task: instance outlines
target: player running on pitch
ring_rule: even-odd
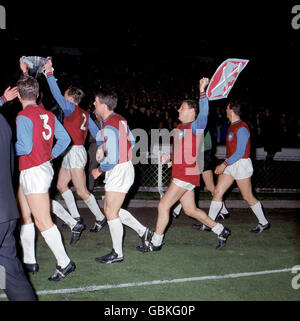
[[[18,97],[24,110],[18,113],[16,121],[17,125],[17,133],[16,152],[19,157],[20,183],[18,194],[18,199],[20,206],[23,224],[21,225],[20,236],[24,256],[23,259],[27,270],[31,272],[37,272],[39,267],[36,262],[35,251],[35,232],[34,223],[35,223],[53,254],[56,258],[57,262],[56,270],[53,276],[49,277],[49,281],[58,281],[76,269],[75,263],[71,261],[66,252],[62,240],[61,235],[56,225],[52,221],[50,213],[50,207],[49,190],[54,172],[50,161],[54,158],[58,157],[67,147],[71,141],[67,132],[56,118],[51,112],[46,110],[42,104],[37,105],[36,100],[39,94],[39,85],[36,79],[32,77],[25,77],[17,82]],[[54,136],[57,141],[53,147]],[[33,223],[32,215],[35,218]]]
[[[172,181],[166,192],[160,201],[158,207],[158,216],[155,231],[150,243],[145,246],[140,246],[136,248],[141,252],[158,251],[162,248],[165,230],[169,222],[170,216],[170,210],[175,203],[179,200],[182,205],[185,214],[203,223],[211,228],[214,233],[218,235],[219,242],[216,249],[220,249],[225,246],[227,239],[230,234],[230,230],[221,224],[214,221],[202,210],[196,207],[195,201],[194,188],[200,185],[200,171],[198,167],[198,153],[200,145],[200,141],[203,137],[204,130],[207,124],[209,108],[208,98],[206,96],[205,89],[209,82],[209,78],[202,78],[199,83],[200,95],[199,107],[200,111],[197,117],[198,109],[198,104],[194,101],[189,100],[183,101],[178,112],[181,123],[177,126],[174,137],[172,156]],[[170,155],[163,155],[161,161],[164,163],[170,159]]]
[[[98,147],[97,156],[98,161],[102,160],[99,167],[92,171],[93,176],[96,180],[104,171],[105,175],[105,190],[104,211],[107,218],[113,245],[112,251],[106,255],[96,258],[97,262],[105,264],[123,261],[123,224],[124,224],[135,230],[141,238],[143,246],[149,241],[153,233],[151,230],[143,225],[127,211],[121,208],[125,198],[134,181],[135,172],[132,162],[132,149],[135,143],[135,140],[127,124],[127,121],[120,115],[114,112],[117,105],[117,95],[112,91],[99,90],[95,96],[95,114],[98,119],[102,119],[102,136],[104,140],[104,145]],[[103,146],[106,151],[103,159]]]
[[[237,101],[232,101],[227,106],[226,111],[227,117],[231,123],[230,127],[228,129],[226,139],[226,158],[224,162],[216,167],[215,174],[219,175],[217,184],[213,194],[213,198],[209,210],[209,217],[215,220],[222,206],[223,196],[235,180],[243,198],[248,204],[258,219],[258,225],[250,231],[254,233],[260,233],[270,228],[270,224],[264,215],[261,203],[254,197],[252,190],[251,177],[253,173],[253,169],[252,162],[250,158],[250,131],[247,124],[241,120],[240,116],[242,111],[242,105]],[[210,230],[204,227],[203,230]]]
[[[63,97],[61,92],[53,75],[52,61],[48,60],[44,66],[47,80],[52,94],[55,99],[64,112],[64,126],[68,132],[72,140],[72,147],[64,157],[62,162],[62,166],[59,172],[57,187],[66,203],[69,211],[75,220],[82,222],[82,218],[80,217],[72,191],[69,189],[68,184],[72,181],[77,193],[84,201],[94,215],[96,219],[94,227],[89,232],[96,232],[100,231],[107,221],[100,209],[94,195],[89,192],[86,185],[86,179],[85,168],[87,161],[87,153],[84,146],[88,129],[95,139],[99,130],[87,111],[84,110],[78,106],[84,94],[81,90],[71,85],[65,92]],[[75,243],[78,239],[81,231],[76,234],[72,234],[71,243]]]

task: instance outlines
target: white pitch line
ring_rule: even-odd
[[[274,270],[269,270],[254,272],[247,272],[241,273],[220,275],[206,276],[198,277],[184,278],[169,280],[156,280],[144,282],[131,283],[127,283],[112,285],[89,286],[80,288],[61,289],[55,290],[45,290],[37,291],[37,295],[50,294],[77,293],[80,292],[92,292],[107,289],[119,288],[132,287],[143,286],[164,284],[177,283],[196,281],[210,280],[221,279],[238,278],[243,277],[261,275],[288,272],[292,271],[292,268],[284,268],[286,269]],[[3,293],[0,298],[4,298],[7,296]]]

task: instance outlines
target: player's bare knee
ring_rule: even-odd
[[[165,202],[162,200],[161,200],[158,205],[158,211],[161,212],[169,211],[170,210],[170,206]]]
[[[113,208],[110,206],[106,204],[104,204],[104,212],[107,217],[110,218],[113,216],[114,212]]]

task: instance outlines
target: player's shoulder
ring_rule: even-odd
[[[126,121],[125,117],[124,117],[121,115],[117,113],[115,113],[111,116],[115,119],[118,120]]]
[[[83,108],[76,104],[74,104],[75,108],[74,106],[74,112],[75,110],[80,112],[83,113],[88,114],[88,112]]]
[[[240,128],[241,127],[245,127],[249,132],[249,127],[247,123],[245,121],[241,120]]]
[[[26,108],[25,108],[19,112],[17,116],[23,116],[31,118],[29,117],[32,116],[35,112],[35,110],[34,110],[32,105],[28,105],[30,106],[26,106]]]
[[[187,123],[181,123],[177,125],[176,129],[181,130],[190,129],[192,128],[192,124],[195,122],[189,122]]]
[[[122,122],[126,122],[126,120],[122,115],[115,113],[111,114],[104,122],[104,124],[105,126],[110,125],[117,127],[119,126],[119,122],[121,121]]]

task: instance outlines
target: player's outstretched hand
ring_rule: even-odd
[[[12,87],[14,88],[8,87],[4,92],[3,96],[4,96],[7,101],[10,101],[16,98],[18,93],[17,88],[18,87]]]

